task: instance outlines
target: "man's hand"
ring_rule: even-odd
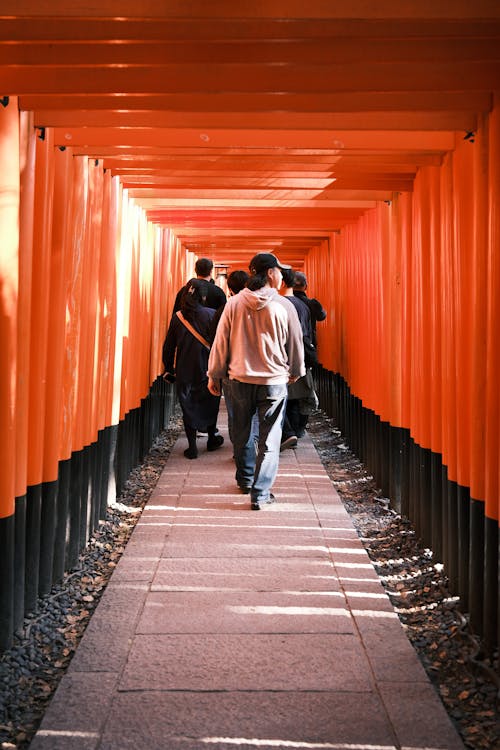
[[[295,383],[299,378],[298,376],[289,376],[288,383],[289,384]]]
[[[215,380],[209,376],[208,381],[208,389],[211,394],[215,396],[220,396],[221,394],[221,381],[219,380]]]

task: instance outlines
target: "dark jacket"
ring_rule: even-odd
[[[185,424],[199,430],[205,430],[209,427],[216,424],[220,400],[209,392],[207,386],[208,381],[207,372],[209,352],[184,325],[175,313],[172,317],[163,347],[163,364],[167,373],[173,373],[175,364],[175,369],[177,393],[182,410]],[[192,312],[191,324],[204,338],[208,339],[211,321],[216,312],[212,309],[197,303]]]
[[[326,312],[319,301],[314,298],[308,298],[305,292],[294,290],[293,295],[308,305],[311,314],[312,336],[312,342],[315,348],[317,344],[316,327],[316,323],[325,320],[327,316]]]
[[[226,296],[222,289],[217,285],[213,281],[207,281],[206,287],[207,291],[207,297],[205,303],[205,307],[217,310],[222,305],[226,304]],[[173,311],[175,313],[176,311],[181,309],[181,298],[186,288],[185,284],[178,292],[175,299]]]
[[[305,302],[300,299],[296,295],[284,296],[284,298],[294,305],[298,315],[303,334],[304,352],[304,362],[306,367],[311,367],[317,363],[317,357],[316,348],[313,342],[312,318],[309,307]]]

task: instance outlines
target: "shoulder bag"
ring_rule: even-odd
[[[208,350],[211,348],[209,342],[188,322],[183,315],[181,311],[177,311],[176,314],[180,321],[201,344]]]

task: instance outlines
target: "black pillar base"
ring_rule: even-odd
[[[499,642],[500,601],[498,583],[500,573],[499,560],[500,556],[498,522],[485,516],[484,502],[471,499],[469,489],[450,479],[441,455],[417,444],[408,430],[383,422],[377,414],[365,407],[360,399],[351,393],[348,385],[339,374],[329,372],[318,366],[313,370],[321,408],[334,420],[352,449],[363,462],[383,492],[390,497],[392,507],[410,520],[421,542],[432,550],[434,558],[443,562],[448,579],[451,593],[460,597],[462,609],[470,614],[470,621],[474,632],[483,638],[488,653],[493,653]]]
[[[14,555],[15,521],[14,515],[4,518],[0,518],[0,569],[2,572],[2,581],[0,587],[0,651],[10,649],[12,642],[14,627],[14,588],[15,584],[14,569]]]

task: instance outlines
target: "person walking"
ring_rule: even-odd
[[[312,342],[315,347],[317,346],[316,323],[326,320],[327,313],[321,304],[317,299],[307,297],[306,290],[308,286],[306,274],[305,273],[296,271],[295,274],[295,279],[293,289],[293,295],[308,305],[311,313],[312,333],[313,335]]]
[[[175,380],[179,402],[182,410],[185,433],[188,440],[188,448],[183,452],[187,459],[196,459],[198,455],[196,440],[198,430],[208,434],[207,451],[214,451],[224,443],[224,437],[218,433],[217,422],[221,396],[213,395],[208,389],[207,367],[210,345],[207,339],[215,310],[205,306],[209,284],[206,280],[192,278],[187,284],[181,302],[181,309],[173,314],[164,343],[162,355],[165,371],[163,377],[171,383]]]
[[[316,298],[309,298],[305,292],[308,286],[306,274],[296,271],[293,292],[294,296],[308,305],[311,314],[312,342],[313,349],[310,353],[315,357],[311,362],[311,366],[317,363],[317,331],[316,324],[325,320],[327,316],[327,312]],[[310,402],[307,408],[307,413],[300,413],[300,425],[297,436],[299,438],[304,436],[309,417],[309,412],[317,407],[317,397],[313,390],[314,396],[314,400]],[[310,370],[308,377],[312,386],[312,373]],[[316,401],[316,406],[313,405]]]
[[[249,267],[251,276],[244,289],[228,300],[220,319],[208,361],[208,389],[215,396],[220,396],[222,379],[227,377],[233,413],[233,443],[236,468],[236,481],[242,492],[251,494],[251,510],[259,510],[275,500],[271,491],[278,469],[282,429],[287,397],[287,386],[305,374],[302,332],[296,310],[277,293],[282,284],[282,269],[291,268],[281,263],[275,255],[270,253],[259,253],[252,258]],[[253,414],[257,415],[259,434],[256,448],[252,424]]]
[[[227,278],[228,296],[230,297],[239,293],[245,286],[249,278],[249,274],[244,270],[235,270],[228,274]],[[233,420],[233,413],[228,378],[222,378],[222,390],[224,397],[226,407],[228,424],[228,432],[231,443],[234,443],[232,426]],[[210,334],[210,343],[215,337],[216,329],[224,308],[225,304],[216,311],[211,323]]]
[[[226,300],[226,296],[223,290],[216,284],[212,278],[213,264],[213,260],[206,258],[198,258],[195,264],[195,268],[196,278],[207,282],[206,298],[205,307],[211,308],[217,310],[220,306],[225,304]],[[178,292],[175,299],[173,311],[174,313],[181,309],[181,301],[187,285],[184,285]]]
[[[304,362],[306,369],[306,374],[294,383],[290,384],[288,388],[288,396],[281,443],[281,450],[295,447],[298,442],[298,437],[304,435],[303,419],[312,409],[317,407],[317,398],[314,390],[311,368],[312,364],[317,361],[315,348],[312,344],[312,332],[311,315],[309,307],[306,303],[293,294],[293,288],[296,274],[292,269],[282,271],[283,279],[282,296],[293,305],[297,312],[302,331],[304,348]]]
[[[230,297],[240,292],[245,286],[250,275],[244,270],[233,270],[227,277],[228,296]],[[222,314],[226,301],[223,302],[217,310],[211,324],[211,335],[210,340],[213,341],[218,323]]]

